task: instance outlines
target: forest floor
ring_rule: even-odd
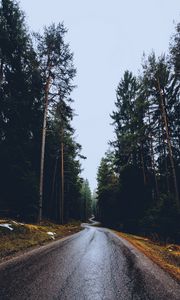
[[[16,221],[4,219],[4,220],[0,219],[0,262],[10,258],[16,254],[39,245],[43,245],[53,240],[63,238],[79,231],[82,230],[81,223],[76,221],[63,225],[59,225],[52,223],[48,221],[44,222],[40,225],[20,223]]]
[[[174,278],[179,282],[180,280],[180,246],[175,244],[166,244],[166,245],[159,242],[155,242],[151,240],[148,238],[143,237],[124,233],[116,231],[114,231],[114,233],[130,242],[132,244],[163,269],[166,271]]]

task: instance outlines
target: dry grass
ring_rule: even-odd
[[[0,261],[13,255],[19,252],[38,245],[43,245],[48,242],[53,241],[51,240],[62,238],[77,232],[81,230],[80,222],[75,222],[69,223],[65,225],[59,225],[48,222],[44,222],[42,225],[26,224],[18,223],[14,221],[10,220],[0,220],[0,225],[5,224],[9,224],[13,230],[0,226]]]
[[[129,234],[127,234],[115,231],[115,232],[118,236],[122,237],[127,240],[147,256],[153,261],[166,271],[174,278],[179,282],[180,280],[180,246],[178,245],[173,244],[161,245],[160,243],[156,243],[147,238],[142,237]]]

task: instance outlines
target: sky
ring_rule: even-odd
[[[115,109],[114,104],[116,97],[116,88],[125,70],[129,70],[137,75],[141,67],[141,63],[143,52],[149,54],[153,50],[159,55],[168,51],[169,43],[171,35],[175,32],[175,26],[174,22],[180,22],[180,0],[50,0],[19,0],[20,6],[26,15],[26,20],[30,30],[42,32],[44,26],[48,26],[53,22],[57,23],[63,21],[68,30],[66,38],[74,55],[74,63],[77,70],[77,75],[74,82],[77,86],[72,95],[74,102],[73,106],[77,115],[74,120],[73,124],[76,130],[76,139],[83,147],[82,154],[87,156],[87,160],[82,161],[83,173],[83,177],[88,179],[92,190],[96,187],[96,181],[97,169],[101,160],[108,148],[108,142],[113,139],[113,126],[110,125],[111,121],[110,114]]]

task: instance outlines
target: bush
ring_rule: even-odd
[[[158,205],[151,209],[147,211],[146,215],[145,216],[140,222],[140,230],[146,234],[148,234],[154,236],[154,234],[158,235],[160,240],[168,240],[166,239],[173,241],[180,242],[180,214],[177,209],[176,205],[173,198],[166,195],[162,195]]]

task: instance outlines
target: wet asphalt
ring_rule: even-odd
[[[58,299],[63,300],[114,300],[118,299],[127,300],[133,299],[167,300],[180,300],[180,285],[144,255],[123,239],[119,238],[109,230],[96,227],[87,226],[83,231],[65,239],[56,241],[50,244],[28,252],[20,256],[0,264],[0,299],[5,300],[9,299],[18,300],[54,300]]]

